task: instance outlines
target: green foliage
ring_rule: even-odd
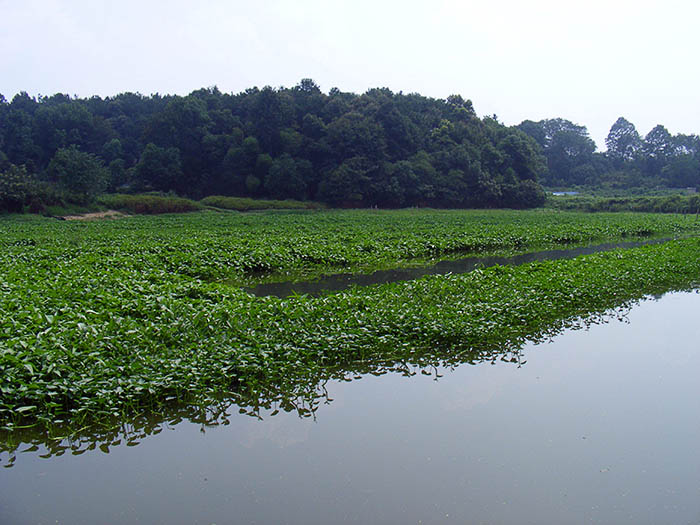
[[[547,196],[542,187],[532,180],[523,180],[512,186],[508,186],[504,187],[503,191],[505,195],[504,201],[507,206],[518,209],[534,208],[542,206],[546,201]]]
[[[282,210],[286,209],[291,210],[318,209],[322,209],[324,206],[318,203],[308,201],[284,200],[270,200],[254,199],[239,197],[213,196],[209,196],[199,201],[203,205],[217,208],[240,211],[269,210],[277,209]]]
[[[688,195],[672,194],[674,195],[642,196],[616,197],[611,198],[584,196],[563,196],[549,197],[548,206],[557,209],[571,211],[600,212],[632,212],[700,214],[700,194]]]
[[[472,207],[531,206],[537,199],[513,201],[532,192],[520,191],[521,181],[537,181],[546,172],[536,143],[527,136],[492,119],[478,119],[471,102],[455,94],[443,100],[392,92],[388,89],[371,89],[361,95],[332,90],[326,96],[310,78],[291,88],[252,88],[238,94],[223,94],[216,88],[200,89],[184,97],[125,93],[109,98],[76,99],[63,95],[34,99],[23,93],[3,106],[5,118],[0,119],[0,145],[9,163],[26,166],[29,173],[42,177],[48,170],[50,159],[59,151],[75,149],[98,157],[109,167],[106,188],[111,192],[172,192],[193,198],[211,195],[281,199],[308,199],[344,207],[394,207],[403,206]],[[73,192],[87,202],[95,190],[83,191],[88,178],[64,178],[64,186],[70,182],[82,187],[69,190],[63,200],[69,201]],[[104,180],[105,171],[96,170],[95,179]]]
[[[0,212],[21,212],[23,207],[29,196],[31,183],[24,166],[19,166],[10,165],[6,170],[0,171]]]
[[[694,157],[686,154],[675,158],[665,165],[661,171],[662,175],[670,187],[681,188],[694,188],[700,191],[700,159]]]
[[[199,89],[185,96],[122,94],[107,98],[80,99],[61,94],[35,99],[23,92],[0,104],[0,172],[6,172],[11,164],[26,167],[28,178],[37,183],[23,203],[38,211],[44,206],[87,205],[96,193],[170,192],[196,199],[209,195],[271,199],[307,199],[340,207],[526,208],[541,205],[543,193],[536,187],[541,184],[562,189],[583,188],[614,192],[634,188],[645,192],[671,188],[700,187],[700,138],[696,135],[671,135],[663,125],[657,125],[642,139],[632,123],[620,117],[613,125],[607,140],[608,151],[597,153],[585,127],[560,118],[526,121],[515,127],[506,127],[494,117],[478,118],[471,101],[454,94],[443,100],[373,88],[360,95],[333,89],[325,95],[310,78],[291,88],[252,88],[237,94],[224,94],[215,88]]]
[[[604,153],[595,152],[595,145],[588,136],[586,128],[562,119],[551,119],[538,122],[524,121],[517,127],[537,141],[547,159],[548,171],[540,180],[547,187],[561,189],[580,189],[590,192],[612,191],[617,192],[623,191],[641,193],[672,188],[700,187],[700,136],[679,134],[673,137],[663,125],[657,125],[642,140],[632,123],[621,117],[614,123],[606,140],[608,150]]]
[[[700,241],[692,239],[565,260],[529,264],[519,267],[493,267],[462,275],[435,276],[413,281],[360,288],[321,297],[257,298],[228,283],[210,281],[237,272],[284,271],[310,263],[326,269],[392,260],[395,265],[402,257],[467,249],[477,252],[496,246],[521,246],[536,239],[556,245],[593,235],[607,239],[629,232],[698,230],[697,221],[681,216],[593,215],[499,212],[343,213],[329,212],[310,214],[271,213],[256,215],[202,213],[183,216],[135,217],[97,224],[24,217],[0,220],[0,421],[7,429],[21,424],[68,422],[76,427],[88,421],[103,421],[167,404],[172,399],[203,403],[231,391],[276,396],[333,374],[333,369],[379,368],[404,362],[475,361],[492,358],[498,349],[517,348],[525,339],[542,337],[591,312],[601,312],[651,293],[697,285],[700,272]]]
[[[180,158],[180,151],[176,148],[161,148],[152,143],[148,143],[142,153],[138,163],[135,167],[135,174],[137,187],[141,189],[161,191],[166,191],[177,188],[183,188],[183,175]]]
[[[8,169],[9,169],[10,165],[9,161],[7,157],[1,149],[0,152],[0,171],[4,171]]]
[[[370,185],[372,177],[372,172],[378,169],[367,157],[353,157],[346,160],[332,172],[321,184],[319,191],[319,195],[322,200],[336,206],[349,207],[361,207],[364,201],[368,199],[367,194],[370,190]]]
[[[59,149],[51,160],[47,169],[50,177],[58,183],[60,187],[67,191],[70,195],[69,199],[79,203],[87,203],[106,188],[109,175],[102,160],[95,155],[83,152],[73,145],[68,148]]]
[[[619,165],[624,161],[632,161],[636,159],[642,148],[642,141],[634,125],[621,116],[612,126],[606,139],[606,143],[608,155],[613,161]]]
[[[306,183],[297,167],[297,164],[290,154],[285,153],[271,164],[270,168],[264,179],[264,185],[268,194],[275,198],[280,199],[286,196],[296,199],[303,199],[306,194]]]
[[[553,186],[579,184],[587,184],[591,178],[597,176],[597,171],[594,161],[595,144],[589,136],[585,127],[577,125],[565,119],[550,119],[537,122],[529,121],[522,122],[518,127],[534,139],[540,145],[547,160],[548,171],[541,179],[543,183]]]
[[[172,196],[149,195],[143,194],[136,195],[118,194],[106,194],[99,197],[98,202],[105,207],[117,210],[125,211],[130,213],[151,215],[155,214],[178,213],[183,213],[201,210],[202,206],[195,201],[188,199]]]

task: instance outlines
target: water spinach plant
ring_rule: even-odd
[[[490,359],[516,349],[527,339],[544,337],[569,323],[653,293],[696,287],[700,278],[700,241],[693,238],[629,250],[513,267],[494,267],[462,275],[434,276],[412,281],[373,286],[320,296],[254,297],[230,283],[232,278],[242,282],[264,269],[271,280],[290,273],[407,263],[416,258],[450,254],[457,248],[472,253],[500,247],[552,245],[642,235],[698,231],[696,221],[684,216],[615,215],[616,220],[602,216],[538,212],[311,212],[249,215],[207,213],[76,224],[36,218],[0,220],[0,422],[7,431],[24,426],[68,424],[71,428],[164,407],[176,400],[202,405],[227,395],[243,399],[299,391],[339,370],[375,370],[403,363],[461,362]]]

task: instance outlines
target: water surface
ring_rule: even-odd
[[[640,303],[619,321],[564,332],[548,343],[526,345],[518,354],[520,359],[426,371],[407,377],[401,374],[367,375],[358,381],[331,381],[326,385],[331,401],[319,407],[313,418],[285,412],[259,420],[231,409],[230,424],[210,428],[187,422],[169,426],[135,446],[112,446],[107,454],[98,449],[41,460],[42,449],[21,454],[12,468],[0,469],[0,523],[263,523],[317,524],[336,523],[700,523],[700,410],[700,325],[697,321],[700,294],[675,293]]]
[[[287,297],[294,294],[305,294],[316,296],[326,292],[340,291],[353,286],[364,286],[417,279],[427,275],[438,275],[467,273],[476,269],[498,265],[519,265],[537,261],[565,259],[622,248],[633,248],[648,244],[655,244],[668,241],[669,237],[638,241],[608,243],[572,248],[547,250],[509,256],[482,256],[440,261],[436,263],[424,266],[379,270],[368,274],[348,273],[335,274],[308,281],[292,281],[264,283],[244,289],[257,296],[270,296]]]

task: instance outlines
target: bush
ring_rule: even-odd
[[[321,204],[313,202],[305,202],[293,200],[262,200],[239,197],[213,196],[209,196],[199,201],[202,205],[231,210],[246,211],[276,209],[289,209],[293,210],[314,209],[320,209],[325,207]]]
[[[675,213],[700,213],[700,195],[685,195],[675,194],[673,195],[647,196],[604,198],[600,197],[584,196],[550,197],[547,205],[552,208],[568,211],[606,212],[630,212]]]
[[[97,202],[109,208],[125,211],[136,214],[151,214],[180,213],[196,211],[203,209],[202,205],[192,200],[174,196],[154,195],[141,194],[137,195],[115,194],[107,194],[99,197]]]

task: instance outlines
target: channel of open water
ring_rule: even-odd
[[[352,381],[327,381],[327,397],[312,417],[300,418],[296,412],[262,410],[260,420],[231,409],[228,424],[210,427],[187,421],[161,425],[160,433],[143,438],[137,446],[120,444],[50,456],[44,445],[17,455],[12,468],[0,468],[0,524],[152,523],[183,524],[473,523],[521,524],[525,523],[688,524],[700,523],[700,343],[700,293],[678,292],[648,299],[587,328],[565,330],[548,342],[516,348],[517,358],[426,370],[410,374],[367,375]],[[2,452],[0,465],[8,466],[8,453]]]
[[[417,279],[427,275],[438,275],[467,273],[476,269],[498,265],[519,265],[537,261],[569,259],[584,255],[624,248],[634,248],[644,245],[662,243],[671,239],[666,237],[639,241],[621,242],[592,245],[575,248],[547,250],[509,256],[470,257],[450,260],[444,260],[429,265],[376,271],[368,274],[348,273],[335,274],[308,281],[289,281],[273,283],[264,283],[244,289],[257,296],[272,296],[285,297],[295,294],[316,296],[328,292],[340,291],[353,286],[364,286]]]

